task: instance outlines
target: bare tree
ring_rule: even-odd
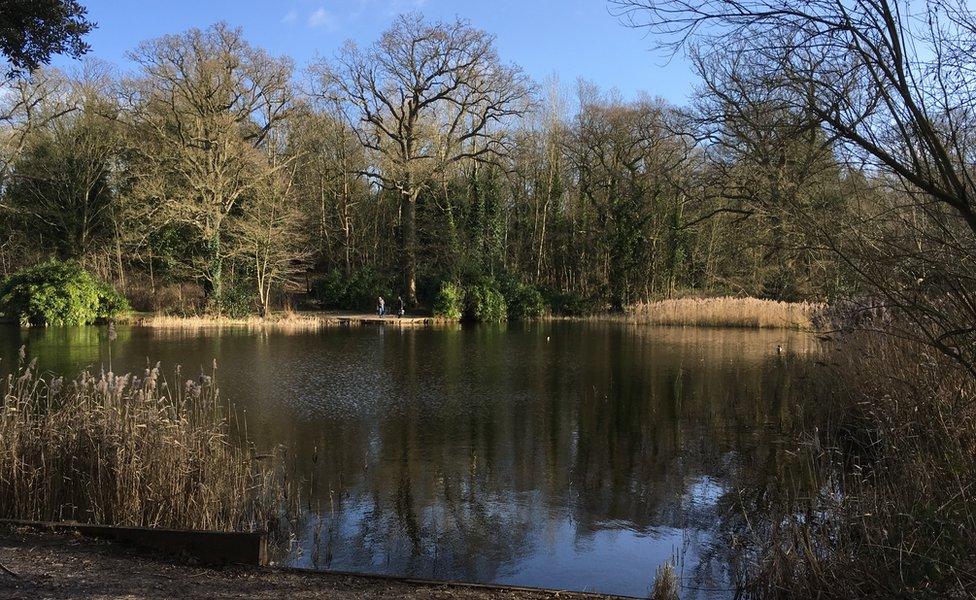
[[[271,307],[272,294],[276,288],[292,283],[298,274],[302,272],[311,253],[308,234],[303,222],[303,216],[294,197],[295,165],[286,165],[281,169],[276,169],[268,174],[268,179],[255,189],[255,194],[251,197],[244,217],[236,221],[233,226],[235,254],[244,258],[252,273],[262,316],[267,316]]]
[[[38,70],[31,78],[18,78],[9,83],[8,87],[0,93],[0,187],[5,183],[14,162],[19,156],[30,134],[34,131],[76,110],[79,106],[74,102],[76,98],[70,93],[67,80],[61,72],[54,70]]]
[[[288,153],[296,160],[296,186],[307,215],[309,228],[315,232],[314,243],[319,264],[341,264],[345,276],[351,276],[357,250],[355,242],[360,227],[365,227],[364,219],[359,219],[360,206],[368,195],[368,185],[358,174],[366,169],[364,151],[353,130],[331,102],[322,109],[310,109],[301,113],[289,131]]]
[[[744,234],[725,241],[724,255],[737,255],[738,279],[743,282],[751,277],[754,282],[748,293],[790,300],[814,297],[817,289],[824,291],[836,282],[829,281],[836,260],[808,224],[830,219],[837,223],[844,222],[850,192],[841,189],[843,178],[851,173],[838,165],[833,152],[834,140],[807,111],[798,111],[789,86],[782,83],[782,73],[754,61],[732,44],[706,53],[696,48],[691,55],[702,82],[680,124],[682,134],[689,136],[702,151],[701,215],[682,227],[704,225],[712,219],[727,218]]]
[[[427,23],[419,14],[401,15],[377,43],[364,51],[349,43],[337,58],[335,68],[319,67],[324,79],[321,94],[344,100],[362,145],[374,155],[375,164],[363,174],[400,195],[407,294],[411,304],[416,304],[417,248],[416,214],[418,197],[429,182],[453,164],[466,160],[488,160],[505,153],[504,139],[499,133],[509,120],[524,112],[530,94],[528,82],[518,68],[502,64],[494,47],[494,38],[463,21]]]
[[[547,237],[552,212],[562,193],[561,171],[563,167],[560,144],[564,128],[565,101],[562,97],[558,78],[554,77],[547,82],[545,99],[541,111],[536,111],[535,117],[539,122],[534,124],[538,131],[529,131],[528,138],[538,143],[539,147],[535,152],[538,156],[538,164],[532,166],[540,171],[536,176],[539,182],[539,197],[534,204],[533,221],[532,251],[535,255],[535,268],[534,281],[540,282],[545,261]]]
[[[155,219],[187,225],[199,233],[205,248],[202,263],[192,267],[205,283],[211,303],[218,307],[222,295],[224,250],[221,245],[229,217],[241,200],[267,178],[268,161],[260,148],[271,131],[289,116],[292,104],[291,82],[292,65],[289,59],[274,58],[246,43],[239,30],[220,24],[203,31],[194,28],[183,34],[167,36],[142,44],[132,57],[142,70],[141,76],[127,83],[128,115],[135,139],[135,192],[144,202],[156,207]]]

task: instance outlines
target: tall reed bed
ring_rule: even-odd
[[[271,461],[259,459],[237,435],[229,411],[220,399],[212,374],[185,380],[176,369],[176,385],[171,385],[161,376],[159,364],[140,375],[84,372],[74,380],[39,375],[34,362],[24,363],[22,349],[20,365],[4,380],[0,419],[0,513],[1,517],[34,520],[71,520],[97,524],[233,531],[267,530],[282,521],[289,503],[283,472]]]
[[[814,319],[823,306],[819,304],[784,302],[751,298],[720,297],[716,298],[694,298],[672,299],[640,304],[631,306],[623,318],[627,321],[653,325],[672,326],[764,328],[779,328],[801,330],[812,330]]]

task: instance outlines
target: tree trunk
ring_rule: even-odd
[[[222,284],[222,271],[223,265],[221,253],[221,238],[219,229],[216,229],[211,235],[207,243],[207,279],[210,285],[209,286],[207,301],[210,309],[215,311],[218,315],[221,311],[221,306],[223,293]]]
[[[350,203],[351,201],[351,193],[348,174],[344,168],[343,177],[342,207],[343,221],[344,245],[344,265],[346,278],[350,277],[352,272],[351,265],[352,232]]]
[[[118,279],[120,290],[125,294],[126,288],[126,282],[123,264],[123,259],[118,219],[114,207],[112,210],[112,219],[114,232],[116,256],[118,273]]]
[[[449,243],[452,261],[451,262],[451,275],[455,277],[459,275],[461,248],[452,202],[446,177],[442,181],[442,185],[446,209]]]
[[[416,288],[416,274],[417,270],[416,255],[417,234],[416,229],[416,205],[418,192],[408,188],[403,192],[404,212],[403,226],[407,301],[411,307],[416,307],[418,303]]]

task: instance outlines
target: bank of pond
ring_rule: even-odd
[[[101,323],[116,320],[142,325],[163,327],[268,326],[304,329],[339,325],[384,323],[411,326],[439,324],[520,322],[549,318],[624,320],[641,324],[812,330],[823,306],[819,304],[736,297],[691,297],[645,302],[612,312],[595,300],[585,300],[568,292],[546,291],[512,278],[484,278],[473,281],[442,280],[427,308],[409,307],[402,295],[396,297],[383,280],[373,276],[348,280],[337,272],[314,280],[300,302],[306,309],[256,314],[254,304],[244,301],[203,303],[188,312],[181,301],[160,310],[139,312],[132,307],[147,304],[146,299],[134,300],[146,291],[132,289],[127,296],[96,277],[76,263],[53,260],[17,271],[0,285],[0,318],[26,326],[69,326]],[[162,291],[153,290],[152,297],[162,296]]]

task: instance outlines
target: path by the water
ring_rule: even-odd
[[[247,598],[257,600],[280,600],[288,598],[344,600],[429,599],[454,600],[542,600],[556,597],[566,600],[591,600],[611,597],[605,596],[472,586],[418,583],[401,580],[320,573],[304,573],[266,568],[225,567],[213,568],[184,564],[162,555],[154,555],[111,543],[72,536],[5,528],[0,530],[0,586],[0,599],[147,598]]]

